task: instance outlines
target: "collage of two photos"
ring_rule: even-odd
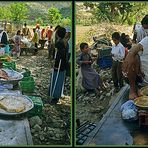
[[[75,40],[76,62],[76,101],[75,105],[76,109],[75,113],[76,119],[76,144],[86,146],[116,146],[114,145],[123,146],[132,146],[139,145],[146,146],[148,143],[148,99],[147,95],[148,85],[148,59],[148,2],[121,1],[115,2],[84,1],[82,2],[75,2],[75,16],[76,20],[75,29]]]
[[[123,146],[148,145],[148,134],[147,130],[148,122],[148,100],[147,96],[148,82],[147,60],[148,52],[148,2],[124,1],[113,2],[93,1],[54,1],[20,1],[2,1],[0,4],[1,15],[0,13],[0,132],[0,145],[5,146],[45,146],[49,147],[54,146],[69,147],[67,146],[83,147],[92,146],[96,147],[103,146],[112,146],[116,145]]]

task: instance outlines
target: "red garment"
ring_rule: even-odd
[[[46,35],[45,34],[45,29],[42,29],[41,34],[41,38],[42,40],[45,39]]]
[[[52,35],[53,32],[50,28],[47,32],[47,37],[50,42]]]

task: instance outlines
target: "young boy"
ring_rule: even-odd
[[[115,89],[115,92],[118,92],[119,88],[122,88],[123,86],[123,82],[122,67],[122,63],[125,56],[125,48],[120,42],[120,34],[118,32],[114,32],[112,35],[112,39],[114,43],[113,47],[112,45],[112,50],[111,52],[113,61],[112,66],[112,77]]]
[[[90,50],[88,44],[86,43],[81,43],[80,46],[81,53],[78,57],[76,61],[79,66],[81,67],[82,77],[82,85],[85,89],[90,91],[91,90],[96,90],[98,93],[97,89],[98,90],[100,84],[102,87],[102,83],[98,74],[91,66],[92,62],[93,64],[93,58],[92,60],[90,53],[89,55]]]

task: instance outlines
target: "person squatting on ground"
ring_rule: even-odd
[[[66,40],[65,39],[66,29],[62,27],[58,27],[60,28],[57,31],[57,42],[55,44],[56,51],[55,55],[55,59],[54,70],[52,74],[53,75],[51,79],[52,82],[51,82],[48,93],[50,97],[52,97],[51,103],[56,103],[58,102],[60,97],[62,96],[64,88],[64,84],[66,72],[66,68],[68,61],[67,55],[68,51],[68,44]]]
[[[8,53],[9,55],[10,51],[9,49],[10,49],[9,45],[9,41],[7,32],[8,31],[4,30],[0,33],[0,39],[1,47],[5,49],[5,53]]]
[[[139,82],[142,83],[143,86],[148,85],[148,36],[144,37],[139,43],[133,46],[125,59],[123,63],[123,73],[127,76],[129,83],[130,86],[129,99],[134,99],[140,96],[137,86]]]
[[[118,32],[114,32],[112,35],[112,39],[114,43],[114,46],[113,44],[111,52],[113,61],[112,64],[112,77],[116,93],[117,92],[118,92],[120,88],[124,87],[123,86],[123,82],[122,67],[122,63],[125,56],[125,47],[121,44],[120,39],[120,34]]]
[[[92,65],[94,58],[93,60],[90,54],[90,49],[87,43],[81,43],[80,46],[81,53],[80,54],[77,58],[76,61],[76,63],[80,66],[82,75],[82,85],[86,90],[91,91],[95,90],[97,93],[100,86],[103,90],[103,84],[101,79],[97,72],[90,66]]]

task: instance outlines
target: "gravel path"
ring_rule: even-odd
[[[34,145],[70,145],[70,122],[71,110],[70,105],[71,107],[70,92],[70,78],[68,77],[67,76],[66,81],[64,89],[64,96],[59,100],[58,104],[54,105],[49,104],[50,101],[47,95],[50,75],[51,68],[52,66],[52,62],[48,59],[47,58],[47,51],[46,49],[44,50],[39,50],[39,52],[36,56],[32,56],[31,53],[27,55],[23,54],[18,61],[17,59],[16,61],[17,69],[20,69],[24,67],[30,69],[31,73],[35,80],[36,86],[36,95],[38,95],[42,96],[43,106],[42,116],[35,116],[31,118],[29,118],[32,136],[33,138]]]

